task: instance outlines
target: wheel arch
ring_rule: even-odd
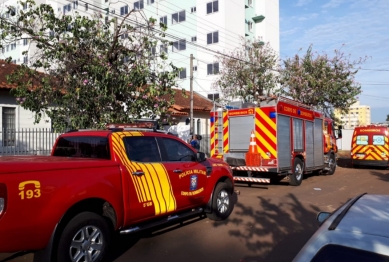
[[[78,202],[71,206],[61,218],[56,227],[49,244],[52,248],[50,256],[51,258],[55,258],[57,254],[56,253],[56,248],[58,245],[60,237],[64,229],[69,222],[74,217],[78,214],[84,212],[92,212],[100,215],[107,220],[111,230],[113,231],[116,227],[117,221],[117,217],[116,212],[112,205],[104,199],[98,198],[89,198]]]
[[[207,212],[211,212],[212,208],[212,203],[214,195],[214,191],[218,183],[226,183],[229,189],[231,194],[234,192],[234,184],[230,177],[226,176],[223,176],[219,178],[214,185],[211,195],[205,207],[204,211]]]

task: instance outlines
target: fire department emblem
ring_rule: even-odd
[[[197,189],[197,182],[198,176],[196,175],[192,175],[190,178],[190,190],[192,191]]]

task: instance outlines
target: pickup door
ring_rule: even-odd
[[[138,132],[113,133],[113,149],[120,158],[128,173],[123,184],[128,186],[122,191],[127,192],[124,197],[125,207],[125,224],[128,225],[138,221],[162,215],[168,214],[180,209],[184,209],[195,205],[201,202],[204,198],[206,178],[206,168],[193,160],[197,154],[184,143],[177,139],[158,138],[158,144],[156,136],[145,136]],[[165,149],[165,144],[175,144],[181,147],[185,152],[186,156],[180,156],[181,160],[169,161],[169,155],[173,157],[170,151],[172,148]],[[177,159],[179,151],[175,149],[175,159]],[[164,143],[164,139],[169,140]]]

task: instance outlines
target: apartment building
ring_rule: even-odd
[[[335,110],[335,116],[339,119],[340,119],[344,129],[353,129],[354,127],[366,125],[370,125],[371,123],[371,115],[370,106],[364,105],[360,105],[360,104],[359,100],[357,102],[350,106],[349,111],[347,114],[342,114],[339,110]]]
[[[183,68],[179,77],[179,86],[188,90],[190,86],[190,54],[194,56],[193,67],[193,86],[194,90],[205,96],[218,91],[210,87],[217,76],[220,66],[216,57],[218,53],[229,53],[241,46],[241,39],[259,39],[265,43],[269,42],[274,50],[279,54],[279,0],[175,0],[141,0],[135,1],[117,0],[36,0],[37,4],[46,3],[52,5],[54,10],[59,14],[73,14],[78,11],[81,15],[90,15],[97,12],[109,17],[122,17],[132,10],[135,10],[134,16],[137,21],[142,21],[142,17],[152,17],[168,25],[167,39],[172,42],[172,46],[166,47],[156,47],[156,53],[162,48],[168,52],[169,58],[176,66]],[[12,56],[15,64],[27,63],[36,50],[30,44],[27,38],[4,47],[0,58]],[[7,6],[16,5],[16,0],[2,1],[1,7],[2,11]],[[16,14],[21,9],[25,9],[29,7],[17,5]],[[28,55],[23,56],[22,51],[28,51]]]

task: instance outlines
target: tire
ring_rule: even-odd
[[[91,212],[84,212],[75,216],[66,226],[63,231],[58,244],[58,262],[71,262],[75,261],[84,262],[95,262],[102,261],[107,251],[111,233],[110,234],[109,226],[106,220],[101,216]]]
[[[304,166],[303,161],[299,158],[295,158],[294,161],[294,165],[293,174],[289,175],[289,184],[293,186],[297,186],[301,185],[303,178],[303,174]]]
[[[333,175],[335,173],[337,162],[336,164],[336,159],[334,154],[331,154],[329,158],[329,164],[328,164],[330,169],[325,173],[328,175]]]
[[[228,187],[226,183],[221,182],[217,184],[214,190],[212,202],[211,213],[207,213],[207,216],[209,219],[217,221],[224,220],[230,215],[233,209],[232,196],[230,191],[231,191]]]

